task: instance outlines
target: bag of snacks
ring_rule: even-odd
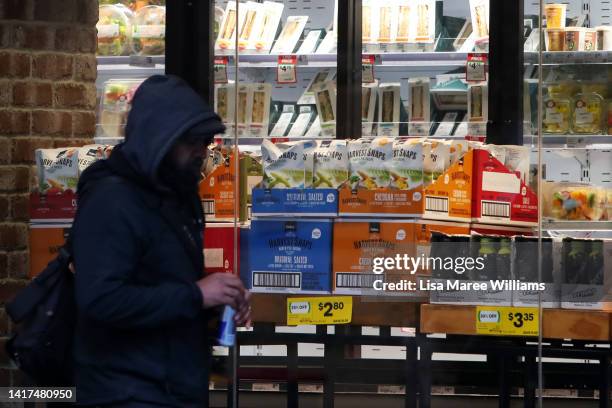
[[[314,177],[313,188],[337,188],[348,180],[349,170],[347,144],[345,140],[326,140],[321,142],[315,151],[314,162]]]
[[[423,171],[424,183],[428,185],[436,181],[438,177],[444,173],[444,172],[450,165],[451,156],[450,151],[451,150],[449,145],[441,141],[428,141],[423,142],[423,152],[424,156],[423,161]]]
[[[312,186],[312,171],[313,155],[315,143],[311,141],[303,141],[275,144],[268,140],[264,140],[261,147],[262,151],[263,169],[263,188],[304,188],[308,186]]]
[[[401,190],[409,190],[417,187],[423,183],[423,139],[398,139],[393,144],[393,157],[390,163],[390,167],[391,187]]]
[[[348,142],[348,154],[350,170],[349,181],[353,189],[360,187],[372,190],[375,189],[388,187],[390,183],[389,164],[391,162],[393,154],[393,146],[392,139],[385,137],[379,137],[372,140],[365,139],[361,139]]]
[[[78,150],[74,148],[61,148],[57,149],[36,149],[35,154],[38,176],[39,192],[42,194],[55,194],[70,190],[75,192],[77,187],[79,175],[78,154]]]
[[[106,159],[109,157],[112,150],[112,146],[96,144],[86,145],[78,149],[78,161],[79,175],[88,167],[95,162],[99,160]]]

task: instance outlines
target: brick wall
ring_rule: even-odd
[[[27,282],[28,266],[28,193],[34,181],[34,149],[82,145],[91,141],[95,131],[96,80],[96,35],[95,26],[98,16],[98,0],[0,0],[0,307],[20,288]],[[4,342],[11,329],[4,310],[0,308],[0,386],[19,383],[18,375],[10,369],[4,353]]]

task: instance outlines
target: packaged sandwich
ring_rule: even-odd
[[[266,139],[262,142],[263,180],[263,188],[304,188],[312,185],[312,174],[314,162],[314,153],[315,143],[311,141],[303,141],[275,144]]]
[[[240,7],[240,14],[244,13],[244,17],[242,20],[240,27],[238,41],[239,50],[245,50],[250,44],[250,40],[255,34],[260,32],[260,27],[263,23],[262,16],[263,18],[263,4],[250,1],[245,2],[247,3],[242,3]]]
[[[371,0],[362,0],[362,42],[365,44],[370,43],[372,38],[372,24],[371,20],[372,14],[372,10],[373,6]]]
[[[428,185],[434,182],[450,165],[450,146],[442,141],[436,141],[428,140],[423,143],[423,172],[424,184]]]
[[[385,2],[378,5],[378,29],[379,27],[377,43],[389,43],[395,41],[396,26],[397,6],[392,2]]]
[[[352,189],[360,187],[368,189],[387,188],[390,183],[389,164],[392,159],[393,153],[393,146],[392,139],[385,137],[378,137],[373,140],[361,139],[348,142],[348,153],[350,173],[349,180]]]
[[[434,42],[435,32],[435,0],[416,0],[414,5],[416,13],[416,42]]]
[[[393,157],[389,164],[389,169],[391,180],[391,187],[401,190],[408,190],[413,189],[423,184],[423,139],[397,139],[393,144]]]
[[[235,48],[235,35],[237,23],[237,17],[236,2],[229,0],[227,4],[215,46],[215,49],[222,49],[222,50]]]
[[[231,134],[233,133],[233,124],[235,119],[234,115],[235,85],[233,81],[226,84],[216,84],[214,90],[215,94],[214,103],[214,108],[227,128],[226,133]]]
[[[324,136],[335,136],[336,110],[336,86],[334,81],[326,81],[324,82],[313,86],[313,90],[315,97],[316,104],[319,120],[320,118],[321,131]]]
[[[321,141],[314,154],[314,177],[313,188],[337,188],[348,180],[349,173],[348,152],[346,140],[326,140]]]
[[[386,136],[399,136],[400,120],[400,84],[396,83],[392,83],[388,84],[380,84],[378,91],[378,110],[379,134]]]
[[[308,126],[311,122],[313,118],[314,113],[314,109],[310,106],[300,106],[299,113],[297,117],[293,123],[287,135],[288,137],[293,138],[298,138],[304,136],[307,130]]]
[[[399,0],[398,3],[397,25],[397,29],[396,42],[401,43],[408,43],[413,36],[411,34],[411,17],[412,5],[410,1],[406,0]]]
[[[271,48],[279,26],[284,7],[284,4],[271,1],[263,1],[263,10],[260,23],[257,27],[257,29],[253,35],[251,35],[249,48],[257,50],[259,52],[269,52]]]
[[[470,11],[472,24],[477,40],[489,36],[489,0],[470,0]]]
[[[374,114],[376,109],[377,89],[377,82],[369,84],[362,84],[361,114],[362,126],[362,134],[365,136],[371,136],[373,128],[374,120]]]
[[[430,81],[429,77],[418,77],[408,79],[409,99],[409,104],[410,108],[409,113],[409,134],[412,135],[426,136],[429,134],[430,122]]]
[[[282,137],[286,135],[289,128],[292,122],[294,122],[296,115],[296,106],[292,104],[283,104],[282,112],[270,133],[270,137]]]
[[[38,174],[39,192],[43,194],[55,194],[70,190],[74,192],[76,191],[79,175],[78,150],[73,148],[61,148],[57,149],[36,149],[35,156]]]
[[[272,86],[270,83],[262,83],[260,84],[251,84],[252,104],[250,111],[250,136],[257,137],[263,137],[268,135],[268,128],[270,113],[270,109]]]
[[[315,96],[314,91],[317,85],[322,84],[326,81],[333,81],[336,75],[335,70],[329,69],[323,69],[325,70],[318,71],[314,77],[311,80],[303,94],[300,97],[297,102],[298,105],[312,105],[316,104]]]
[[[289,16],[287,19],[286,24],[280,34],[272,50],[272,54],[292,54],[302,34],[308,20],[308,16]]]
[[[140,9],[136,12],[133,22],[133,31],[132,35],[133,39],[135,52],[142,55],[165,55],[165,27],[166,11],[165,7],[159,6],[148,6]]]

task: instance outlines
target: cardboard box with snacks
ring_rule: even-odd
[[[252,220],[249,233],[248,246],[249,255],[248,268],[244,268],[242,277],[248,289],[254,292],[283,293],[329,293],[331,289],[332,223],[329,219],[292,219],[272,218]]]
[[[333,292],[338,294],[375,295],[385,296],[400,295],[413,297],[424,296],[418,291],[411,290],[393,291],[383,290],[382,283],[398,283],[402,281],[412,281],[416,285],[417,277],[411,271],[395,266],[379,271],[375,265],[374,258],[393,258],[405,255],[412,258],[415,254],[414,231],[414,220],[406,220],[339,219],[334,222],[333,253]]]

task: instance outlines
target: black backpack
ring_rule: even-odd
[[[7,314],[17,326],[17,331],[6,344],[6,350],[8,355],[22,371],[26,373],[30,380],[39,386],[71,386],[73,382],[73,370],[74,366],[72,352],[74,331],[76,319],[76,308],[74,292],[74,277],[69,267],[71,260],[70,239],[59,251],[58,256],[49,263],[45,269],[28,284],[6,307]]]
[[[64,246],[60,248],[58,256],[49,263],[45,269],[28,284],[6,307],[7,314],[18,327],[16,332],[6,344],[7,354],[24,373],[38,386],[72,386],[74,382],[73,340],[77,313],[74,283],[74,275],[69,266],[72,260],[71,236],[69,235]],[[194,264],[198,268],[198,261],[193,250],[193,243],[181,226],[181,221],[173,211],[162,207],[159,212],[187,249]],[[127,182],[137,188],[137,185],[124,178],[113,175],[106,178],[105,182],[118,183]],[[78,216],[77,210],[75,223]]]

